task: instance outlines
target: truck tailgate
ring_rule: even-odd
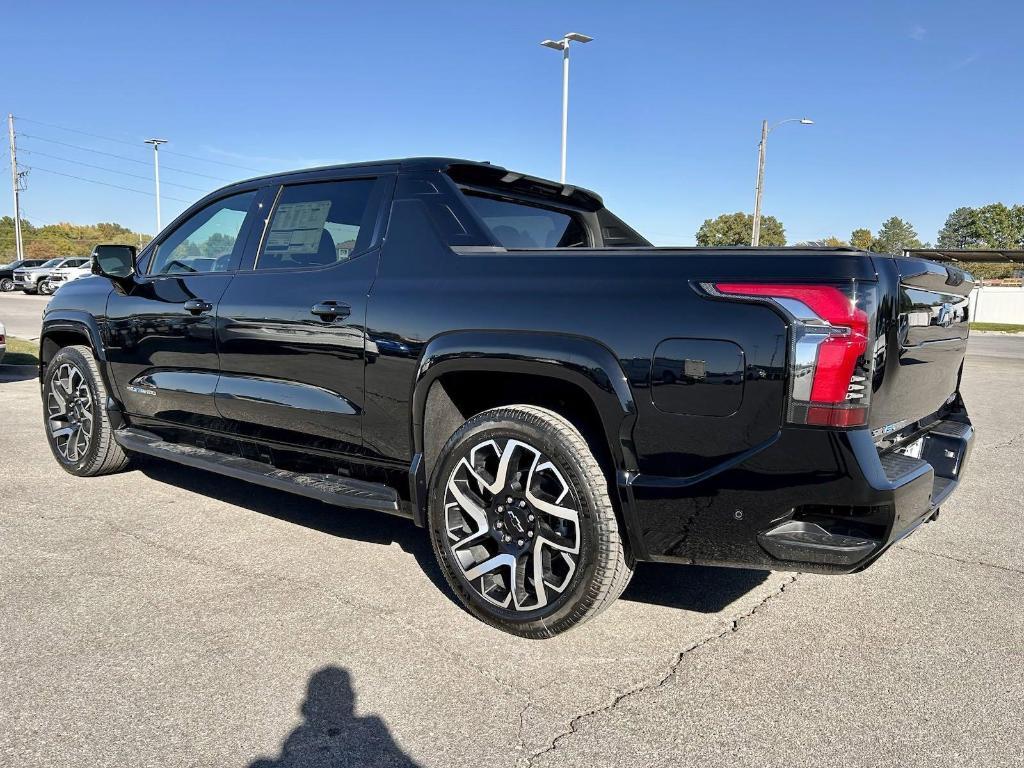
[[[898,257],[890,259],[895,269],[885,271],[893,274],[890,306],[881,308],[880,328],[885,329],[876,342],[870,427],[876,434],[884,434],[938,411],[957,390],[969,329],[969,295],[974,286],[971,276],[958,269],[922,259]]]

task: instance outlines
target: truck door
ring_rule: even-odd
[[[126,411],[132,416],[153,419],[152,427],[163,423],[216,430],[222,425],[213,400],[219,367],[215,329],[218,303],[238,267],[255,213],[258,189],[232,194],[203,206],[165,232],[140,256],[140,272],[130,289],[113,291],[107,301],[107,354],[112,374]]]
[[[332,454],[356,453],[361,442],[361,420],[364,404],[364,366],[367,358],[365,321],[367,296],[376,274],[383,198],[392,185],[391,177],[378,178],[365,176],[281,186],[261,238],[253,238],[244,265],[221,299],[218,329],[221,369],[215,402],[230,431],[241,436]]]

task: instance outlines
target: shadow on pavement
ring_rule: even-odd
[[[383,545],[398,544],[404,552],[413,556],[430,581],[456,605],[462,608],[447,584],[438,566],[427,534],[408,520],[380,513],[336,507],[289,493],[254,486],[246,482],[153,459],[139,457],[134,461],[138,469],[153,480],[175,486],[237,506],[334,536]],[[631,583],[621,598],[625,600],[705,613],[719,611],[766,580],[770,572],[757,570],[721,568],[655,563],[639,563]]]
[[[746,569],[638,562],[632,581],[620,599],[704,613],[716,613],[766,581],[770,575],[770,571]]]
[[[37,366],[33,365],[14,365],[0,364],[0,383],[17,382],[24,381],[37,378],[39,373]]]
[[[275,759],[256,759],[249,768],[312,768],[316,766],[387,766],[413,768],[418,764],[405,754],[393,740],[384,721],[374,716],[359,717],[354,714],[355,697],[349,673],[338,666],[328,666],[318,671],[310,678],[305,699],[301,707],[304,722],[292,731],[282,743],[280,755]]]
[[[454,603],[461,606],[450,591],[437,565],[428,536],[410,521],[383,513],[338,507],[293,494],[257,486],[210,472],[199,471],[156,459],[140,457],[133,460],[133,465],[151,479],[178,487],[265,515],[296,524],[334,536],[387,546],[397,544],[405,552],[413,556],[428,578]]]

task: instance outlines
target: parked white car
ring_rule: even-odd
[[[87,276],[92,274],[92,261],[89,259],[83,263],[75,265],[66,265],[53,270],[46,279],[45,284],[40,285],[40,293],[48,294],[52,294],[63,285],[79,278]]]

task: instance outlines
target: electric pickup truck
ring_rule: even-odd
[[[862,570],[937,512],[962,479],[974,433],[959,391],[968,333],[970,275],[946,265],[843,248],[656,248],[606,208],[598,194],[480,162],[421,157],[306,170],[238,182],[197,201],[141,251],[122,245],[96,246],[91,276],[64,285],[46,308],[41,331],[40,376],[46,438],[59,465],[75,476],[121,471],[140,454],[325,501],[325,515],[372,510],[405,517],[425,530],[450,588],[472,615],[527,639],[553,636],[595,615],[624,591],[637,560],[841,574]]]

